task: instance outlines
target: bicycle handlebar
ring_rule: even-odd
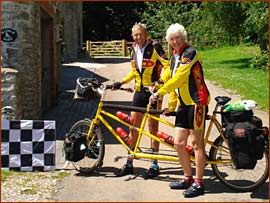
[[[120,90],[129,92],[133,93],[134,91],[134,89],[132,88],[127,88],[121,87],[118,89],[115,90]],[[105,89],[113,89],[113,85],[107,85],[106,84]]]

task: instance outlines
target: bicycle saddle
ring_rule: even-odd
[[[220,105],[224,105],[230,101],[232,99],[230,97],[224,96],[217,96],[216,98],[215,96],[215,101]]]

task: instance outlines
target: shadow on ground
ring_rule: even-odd
[[[84,62],[89,64],[94,63],[119,63],[129,61],[125,58],[103,58],[87,59],[80,59],[75,61],[77,62],[73,64],[72,62],[62,65],[61,74],[61,92],[59,97],[57,103],[44,114],[43,119],[46,120],[56,120],[56,140],[63,140],[66,134],[70,129],[74,123],[82,119],[87,118],[92,118],[95,114],[98,102],[97,100],[82,101],[73,99],[74,95],[74,91],[76,87],[76,81],[78,77],[93,77],[98,79],[102,83],[110,80],[99,75],[90,69],[86,69],[78,65],[74,65],[78,62]],[[106,144],[117,143],[115,137],[108,135],[106,140]],[[114,104],[125,105],[130,105],[130,102],[122,101],[114,102]],[[114,129],[119,126],[115,122],[111,122]],[[110,133],[105,129],[104,134]],[[112,109],[110,112],[115,113]],[[124,130],[128,130],[125,126]]]
[[[236,193],[244,193],[244,192],[231,189],[226,186],[213,175],[212,168],[208,167],[205,169],[204,182],[206,193],[211,194],[218,194],[222,195],[222,193],[231,193],[232,195]],[[184,173],[181,168],[179,171],[179,165],[175,165],[172,167],[160,168],[160,175],[154,178],[153,180],[160,181],[164,181],[170,183],[179,180],[178,178],[175,178],[175,175],[179,175],[179,178],[181,177],[180,174]],[[87,178],[97,176],[95,177],[114,178],[120,178],[115,175],[119,169],[115,167],[103,167],[98,169],[98,170],[87,175],[79,173],[76,173],[75,176],[85,177]],[[264,200],[268,200],[268,183],[265,183],[259,188],[255,190],[251,193],[250,198],[259,198]],[[139,177],[139,179],[143,179],[143,175],[147,169],[140,167],[134,166],[134,174],[125,176],[124,181],[136,181]],[[193,166],[192,171],[194,175],[195,171]]]

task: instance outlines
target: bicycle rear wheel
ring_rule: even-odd
[[[214,173],[217,178],[225,185],[235,190],[240,191],[251,191],[257,188],[263,184],[268,179],[269,173],[269,156],[267,150],[265,150],[264,154],[262,159],[257,161],[255,168],[251,170],[245,169],[235,169],[234,165],[231,159],[231,156],[229,152],[229,148],[226,141],[220,136],[214,142],[215,148],[213,145],[210,150],[210,160],[215,161],[224,162],[221,164],[212,164],[211,166]]]
[[[100,126],[94,126],[93,130],[90,134],[90,138],[86,141],[88,146],[86,150],[85,155],[83,159],[77,162],[72,162],[72,163],[76,170],[82,173],[87,174],[97,169],[97,168],[102,166],[105,152],[105,147],[103,134],[102,134]],[[82,136],[86,136],[87,134],[92,121],[90,120],[80,120],[74,124],[70,130],[70,134],[72,132],[81,134]]]

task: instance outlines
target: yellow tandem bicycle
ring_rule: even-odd
[[[100,84],[100,87],[92,87],[96,94],[100,95],[97,109],[95,115],[92,120],[87,118],[76,122],[71,128],[69,133],[76,133],[86,137],[87,148],[85,151],[84,157],[79,161],[72,163],[76,170],[82,173],[90,173],[101,167],[102,167],[105,153],[105,140],[102,130],[101,125],[104,125],[108,130],[128,152],[128,155],[116,155],[114,158],[115,162],[120,158],[129,156],[135,159],[145,159],[150,160],[154,159],[172,162],[178,162],[178,158],[176,154],[170,153],[151,152],[150,150],[142,150],[140,147],[142,136],[146,136],[156,140],[170,149],[170,150],[175,151],[175,147],[157,136],[152,134],[145,130],[146,122],[149,117],[150,117],[174,129],[175,125],[165,119],[155,116],[164,112],[161,110],[152,109],[150,104],[145,108],[122,105],[111,104],[104,101],[104,97],[105,93],[108,89],[112,89],[112,85],[106,85]],[[212,115],[207,115],[207,122],[210,122],[206,130],[204,141],[206,151],[208,157],[206,163],[211,165],[212,170],[215,176],[225,185],[237,191],[252,191],[265,183],[269,175],[269,143],[266,141],[263,158],[259,160],[253,170],[241,169],[236,169],[233,163],[228,145],[228,140],[225,135],[221,122],[218,121],[217,115],[222,113],[221,108],[231,100],[231,98],[222,96],[215,97],[216,104],[214,109]],[[139,135],[134,149],[129,148],[128,144],[126,144],[109,122],[108,119],[113,120],[120,124],[137,130]],[[130,123],[123,120],[108,111],[110,109],[129,111],[135,111],[142,112],[144,116],[140,127],[136,127]],[[194,161],[195,157],[191,154],[190,157],[191,161]],[[130,88],[122,88],[120,89],[130,91]],[[268,141],[268,132],[265,139]]]

